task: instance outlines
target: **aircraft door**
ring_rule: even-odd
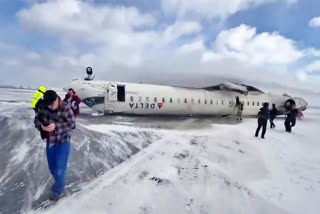
[[[110,84],[109,87],[109,101],[117,101],[117,85],[115,84]]]
[[[236,98],[235,103],[233,99],[231,99],[231,101],[229,103],[229,107],[231,108],[235,105],[233,104],[237,105],[239,105],[237,104],[241,101],[239,101],[239,97],[238,96],[234,97]]]
[[[239,105],[240,103],[240,101],[239,96],[236,96],[236,105]]]
[[[117,85],[117,101],[121,102],[125,102],[125,86],[123,85]]]

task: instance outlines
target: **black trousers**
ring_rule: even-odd
[[[259,132],[262,126],[262,132],[261,137],[264,138],[267,128],[267,120],[262,118],[258,118],[258,126],[256,130],[255,136],[258,137],[259,133]]]
[[[296,118],[292,118],[291,121],[291,127],[294,127],[296,123]]]
[[[270,120],[270,128],[274,128],[275,126],[274,122],[272,121],[275,119],[271,117]]]
[[[294,127],[296,123],[296,118],[287,117],[284,123],[286,131],[289,132],[293,131],[292,130],[292,127]]]
[[[289,132],[291,132],[291,118],[287,117],[284,123],[286,131]]]

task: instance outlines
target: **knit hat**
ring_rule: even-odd
[[[57,98],[58,96],[56,92],[52,90],[48,90],[44,93],[43,100],[43,104],[46,108],[47,107],[53,103]]]

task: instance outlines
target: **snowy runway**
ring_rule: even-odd
[[[320,108],[310,108],[305,113],[305,118],[298,122],[291,135],[285,132],[282,118],[276,120],[277,129],[268,129],[265,140],[253,137],[257,123],[255,118],[247,118],[241,123],[211,118],[146,118],[114,116],[100,117],[92,117],[84,112],[77,121],[77,127],[72,138],[72,145],[66,180],[68,195],[46,210],[32,210],[33,201],[46,199],[52,182],[46,165],[44,145],[33,126],[33,114],[27,102],[30,93],[13,104],[8,97],[0,97],[0,123],[1,127],[0,138],[0,213],[55,213],[60,214],[69,213],[106,213],[110,214],[135,213],[220,213],[224,214],[235,213],[266,213],[317,214],[320,195],[320,147],[318,140]]]
[[[320,189],[319,177],[320,169],[315,165],[320,159],[317,155],[319,148],[314,140],[315,127],[312,121],[299,121],[293,134],[288,134],[281,130],[283,123],[282,119],[277,120],[278,127],[274,130],[268,130],[265,140],[253,137],[256,121],[255,119],[246,119],[243,123],[236,126],[214,124],[211,128],[199,130],[176,131],[145,129],[144,131],[157,132],[160,138],[134,156],[108,172],[90,184],[77,194],[60,201],[55,207],[46,211],[45,213],[185,213],[303,213],[317,213],[317,201]],[[102,133],[118,130],[128,131],[141,130],[136,128],[107,125],[93,125],[86,128]]]

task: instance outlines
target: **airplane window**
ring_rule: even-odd
[[[154,102],[157,103],[157,97],[154,97]]]
[[[194,104],[194,99],[191,99],[191,103]]]
[[[201,100],[199,98],[198,103],[201,104]]]
[[[134,100],[133,96],[130,96],[130,101],[133,102]]]
[[[172,97],[171,99],[170,97],[170,103],[174,102],[173,101]]]
[[[165,103],[165,98],[162,98],[162,102]]]
[[[207,104],[207,100],[205,98],[204,103],[205,104]]]
[[[221,105],[224,105],[224,100],[221,100]]]
[[[247,105],[248,106],[250,106],[250,102],[248,100]]]
[[[143,97],[139,96],[139,102],[142,102],[142,98]]]
[[[255,104],[255,102],[252,102],[252,106],[256,105]]]
[[[187,98],[186,99],[185,97],[184,102],[187,103]]]
[[[149,102],[149,97],[146,97],[146,102]]]
[[[259,102],[257,102],[257,106],[259,106]]]
[[[210,104],[213,104],[213,100],[210,100]]]
[[[178,98],[177,101],[177,103],[180,103],[180,98]]]
[[[232,101],[229,101],[229,105],[231,108],[232,104]]]
[[[91,98],[86,98],[83,100],[81,101],[84,103],[88,106],[91,107],[98,104],[104,104],[104,97],[89,97]]]
[[[218,100],[216,100],[216,105],[218,105]]]

